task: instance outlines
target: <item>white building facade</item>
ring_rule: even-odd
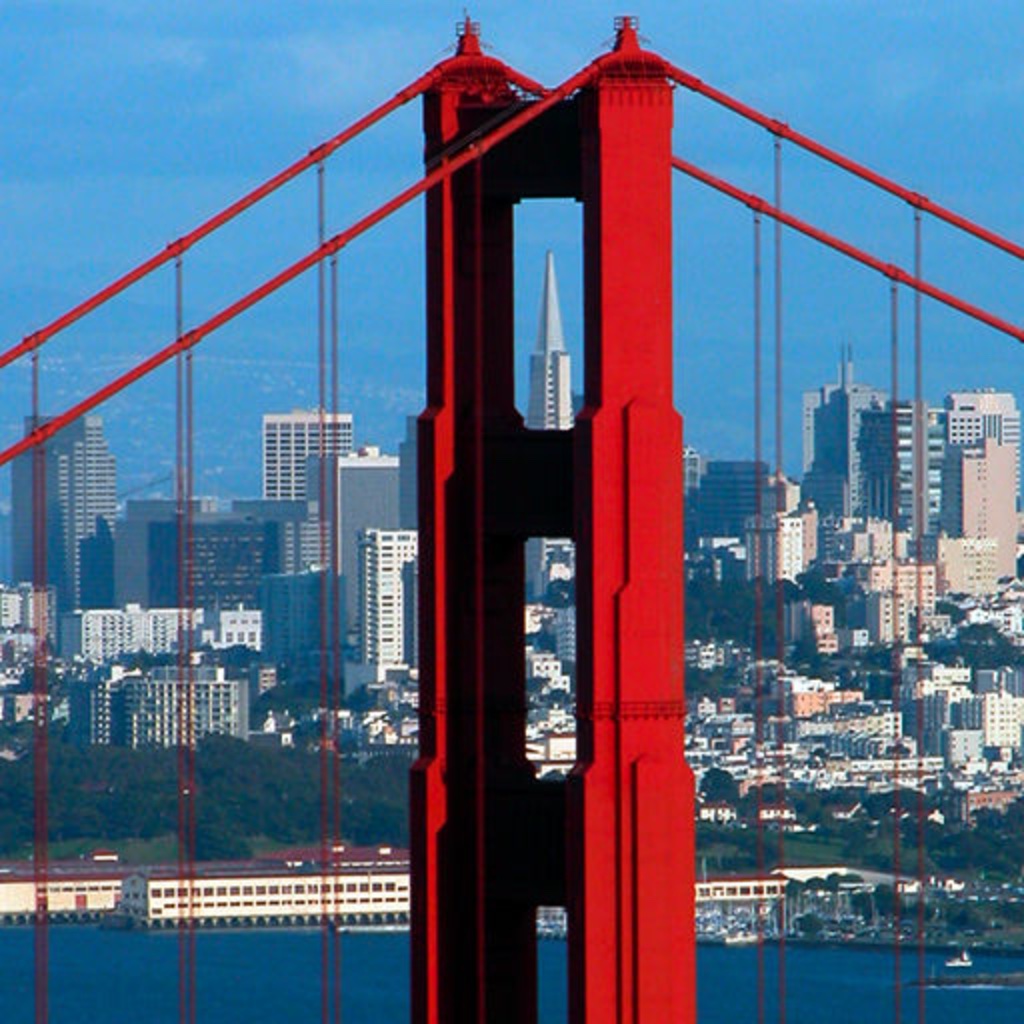
[[[408,592],[407,581],[412,577],[406,568],[415,563],[418,555],[418,534],[412,530],[369,529],[361,533],[359,543],[359,582],[361,637],[361,660],[365,665],[386,666],[404,666],[409,664],[411,651],[407,651],[407,618],[412,612],[414,595]]]
[[[307,498],[306,467],[308,458],[321,455],[336,456],[349,454],[353,448],[353,419],[351,413],[332,413],[316,409],[312,410],[295,410],[289,413],[272,413],[263,415],[262,433],[263,499],[301,500]]]

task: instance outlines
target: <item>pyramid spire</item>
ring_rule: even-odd
[[[543,284],[536,346],[534,352],[546,354],[565,350],[565,344],[558,293],[553,254],[549,249],[546,254],[545,272]]]
[[[573,414],[570,375],[570,358],[565,344],[553,257],[549,250],[546,260],[536,344],[530,358],[530,380],[529,403],[526,421],[527,428],[540,430],[567,429],[572,425]]]

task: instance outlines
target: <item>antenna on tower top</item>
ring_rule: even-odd
[[[640,49],[638,36],[639,22],[639,17],[632,15],[615,16],[614,25],[616,36],[614,50],[618,51],[627,50],[636,50]]]
[[[456,25],[456,33],[458,41],[457,51],[458,55],[478,55],[482,53],[480,38],[480,23],[472,21],[467,8],[464,8],[464,19]]]

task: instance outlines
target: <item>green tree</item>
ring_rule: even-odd
[[[737,783],[731,774],[723,769],[711,768],[703,775],[700,787],[700,791],[705,800],[715,802],[719,801],[735,804],[739,796]]]

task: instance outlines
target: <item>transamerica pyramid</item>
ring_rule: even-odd
[[[573,418],[569,354],[566,350],[558,294],[553,254],[547,251],[535,349],[530,358],[530,381],[529,402],[526,424],[529,429],[568,429],[572,426]]]

